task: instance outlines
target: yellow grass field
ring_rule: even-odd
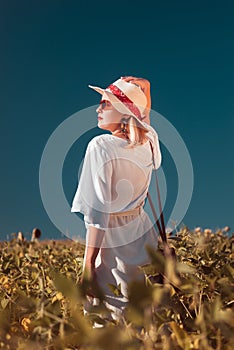
[[[228,228],[215,231],[198,229],[192,231],[185,227],[174,236],[169,238],[170,245],[176,249],[177,261],[168,256],[164,259],[159,252],[152,248],[148,249],[152,261],[151,265],[143,267],[146,277],[146,283],[133,282],[129,287],[129,306],[126,316],[119,322],[107,321],[105,305],[94,307],[90,316],[84,317],[82,307],[85,296],[85,291],[89,286],[89,280],[82,285],[79,284],[82,272],[84,246],[69,240],[60,241],[44,240],[31,242],[15,238],[8,242],[0,242],[0,349],[22,350],[53,349],[64,350],[75,349],[142,350],[146,349],[179,350],[195,349],[200,350],[232,350],[234,342],[234,293],[233,236],[227,234]],[[164,284],[155,283],[160,272],[164,275]],[[103,328],[93,328],[95,322],[102,324]],[[112,293],[119,293],[118,289],[112,288]]]

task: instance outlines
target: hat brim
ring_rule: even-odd
[[[90,85],[87,86],[101,94],[103,94],[105,90],[106,89],[102,89],[102,88]]]

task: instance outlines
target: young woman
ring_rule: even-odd
[[[161,157],[157,133],[149,124],[149,113],[151,105],[150,94],[150,83],[143,78],[125,77],[119,79],[110,85],[106,89],[90,86],[94,90],[101,94],[101,102],[97,109],[98,119],[98,127],[110,131],[110,133],[94,137],[88,145],[78,187],[74,197],[71,211],[83,213],[87,231],[84,261],[84,273],[101,288],[105,296],[105,304],[115,319],[121,317],[127,305],[128,299],[128,284],[135,279],[144,279],[144,275],[138,267],[149,262],[149,258],[145,249],[145,244],[157,246],[157,235],[148,216],[143,208],[151,178],[152,169],[160,167]],[[119,296],[114,295],[110,287],[110,283],[121,291]],[[97,301],[91,291],[89,301],[92,305]],[[84,307],[88,312],[88,305]]]

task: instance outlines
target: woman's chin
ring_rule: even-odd
[[[103,126],[99,121],[97,125],[99,127],[97,128],[103,129]]]
[[[108,124],[105,124],[101,122],[103,121],[99,121],[97,125],[100,129],[108,130]]]

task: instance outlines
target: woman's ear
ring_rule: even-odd
[[[129,123],[128,122],[131,116],[126,114],[123,114],[121,121],[121,122],[125,123]]]

